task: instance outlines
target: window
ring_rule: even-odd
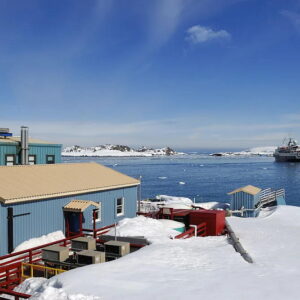
[[[102,203],[100,202],[98,207],[99,208],[95,210],[95,221],[97,222],[101,222],[102,216],[102,205],[101,205]]]
[[[7,154],[5,157],[5,165],[10,166],[15,165],[16,163],[16,156],[13,154]]]
[[[55,155],[46,155],[46,164],[54,164],[55,162]]]
[[[124,215],[124,197],[120,197],[122,198],[117,198],[116,201],[116,215],[119,216]]]
[[[28,158],[28,163],[29,165],[33,165],[36,164],[36,155],[29,155]]]

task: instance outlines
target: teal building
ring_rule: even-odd
[[[12,135],[7,128],[0,128],[0,165],[12,166],[13,165],[27,164],[31,165],[36,164],[48,164],[61,163],[61,157],[62,145],[60,144],[48,142],[42,140],[34,139],[28,137],[28,127],[21,127],[21,136],[19,137]]]

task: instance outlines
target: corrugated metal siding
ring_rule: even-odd
[[[129,187],[131,188],[126,188],[94,193],[86,194],[74,197],[67,197],[15,204],[8,206],[0,205],[0,238],[1,242],[0,247],[0,255],[7,254],[7,207],[14,207],[14,215],[30,212],[30,215],[27,215],[14,218],[14,246],[18,245],[23,241],[59,230],[64,231],[64,227],[63,207],[73,199],[89,200],[102,203],[102,221],[97,223],[97,228],[113,224],[114,222],[126,217],[134,217],[136,214],[137,187]],[[115,199],[119,197],[125,197],[125,212],[123,217],[116,217],[115,211]],[[92,209],[95,207],[89,207],[84,213],[85,222],[82,227],[92,229]]]
[[[5,155],[8,154],[12,154],[16,155],[17,153],[17,149],[16,145],[6,145],[0,144],[0,165],[5,165]],[[18,157],[17,160],[18,162]]]
[[[29,154],[32,155],[36,155],[37,163],[38,164],[45,164],[46,162],[46,155],[55,155],[55,162],[57,163],[61,163],[61,154],[62,146],[58,144],[29,144]],[[5,155],[8,154],[13,154],[17,155],[16,160],[16,164],[20,164],[18,155],[19,157],[20,148],[18,144],[14,144],[2,143],[0,141],[0,165],[5,165]]]
[[[43,144],[37,145],[39,144],[35,144],[33,145],[29,145],[29,154],[36,155],[37,159],[37,164],[45,164],[46,162],[46,155],[55,155],[55,163],[61,163],[61,145],[41,145]]]
[[[254,209],[255,201],[255,196],[248,194],[244,192],[239,192],[231,195],[231,209],[234,210],[238,210],[242,208],[240,207],[243,207],[247,209]],[[245,212],[244,215],[246,217],[253,216],[253,212]],[[237,213],[233,215],[241,216]]]

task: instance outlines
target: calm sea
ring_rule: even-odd
[[[286,198],[287,204],[300,206],[300,163],[275,163],[273,157],[213,157],[203,154],[193,154],[189,155],[165,157],[127,158],[114,157],[106,158],[75,158],[65,157],[63,162],[84,162],[93,161],[107,166],[133,177],[142,179],[142,198],[152,198],[159,194],[188,197],[194,199],[198,202],[215,201],[220,202],[227,202],[228,198],[227,193],[239,187],[250,184],[262,188],[266,188],[270,187],[275,189],[284,188],[286,192]]]

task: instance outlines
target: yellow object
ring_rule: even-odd
[[[22,278],[26,278],[25,279],[33,277],[42,277],[41,274],[42,272],[44,276],[44,278],[49,278],[53,276],[57,275],[61,273],[66,272],[66,270],[59,269],[55,268],[47,267],[42,265],[38,265],[26,263],[22,263],[21,268],[21,274]],[[34,276],[34,271],[39,272],[39,276]],[[29,272],[26,272],[25,269],[28,269],[29,267]],[[26,274],[29,273],[30,275]]]
[[[95,206],[97,208],[99,207],[99,203],[93,202],[94,201],[80,200],[72,200],[72,201],[68,203],[68,204],[64,206],[63,210],[65,211],[76,212],[82,212],[86,209],[91,205]]]

